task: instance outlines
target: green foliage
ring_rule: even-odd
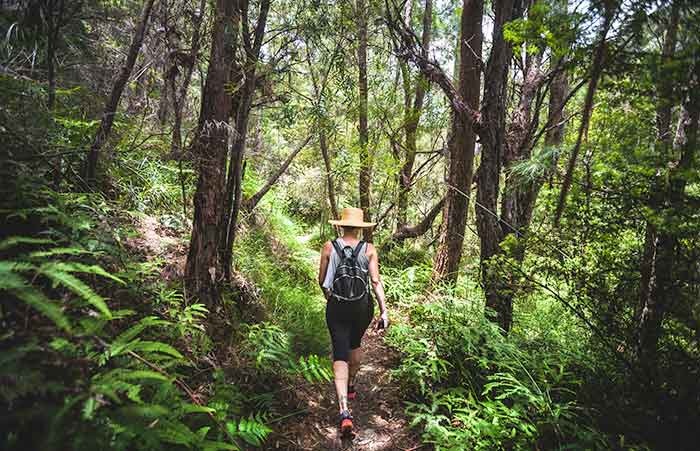
[[[0,357],[0,407],[3,411],[4,425],[0,440],[3,449],[242,449],[245,443],[259,447],[270,431],[264,412],[245,410],[242,397],[232,393],[230,381],[213,384],[210,400],[199,398],[187,381],[189,369],[197,367],[198,337],[206,336],[203,321],[208,311],[201,304],[186,305],[179,290],[156,284],[154,288],[144,284],[143,274],[152,275],[153,269],[119,271],[120,266],[107,255],[123,256],[119,249],[121,230],[105,231],[97,224],[111,208],[99,196],[61,195],[45,190],[34,194],[23,207],[8,214],[13,223],[38,223],[44,230],[35,236],[11,236],[0,241],[0,315],[8,328],[0,338],[4,351]],[[122,299],[130,299],[129,306],[137,308],[133,298],[152,292],[161,311],[124,309]]]
[[[328,341],[324,313],[325,301],[315,281],[317,269],[309,263],[316,253],[299,242],[300,230],[283,212],[272,206],[260,206],[266,210],[264,223],[248,230],[241,235],[234,250],[236,268],[252,280],[260,290],[261,296],[265,301],[272,322],[291,335],[290,341],[293,351],[301,355],[310,354],[322,354],[328,351]]]
[[[454,297],[448,290],[430,302],[413,304],[407,323],[396,324],[389,332],[388,342],[402,354],[401,364],[393,373],[394,379],[402,383],[410,395],[407,410],[413,426],[421,428],[424,441],[435,445],[437,450],[480,449],[531,449],[535,447],[547,449],[607,449],[609,445],[590,417],[590,413],[577,402],[577,392],[583,384],[583,375],[590,371],[584,365],[588,359],[576,348],[562,348],[556,337],[533,336],[530,330],[517,330],[509,337],[504,337],[496,326],[485,318],[479,303]],[[529,325],[534,330],[550,327],[545,321]]]
[[[281,371],[300,376],[311,383],[326,382],[332,380],[333,376],[330,360],[313,354],[306,356],[300,356],[296,361],[291,348],[290,335],[278,326],[267,323],[248,325],[246,338],[243,344],[244,351],[250,359],[254,361],[256,367],[261,374],[274,375]]]

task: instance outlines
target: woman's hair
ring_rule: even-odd
[[[341,226],[342,231],[344,236],[346,232],[354,233],[359,237],[361,236],[362,228],[358,227],[348,226]]]

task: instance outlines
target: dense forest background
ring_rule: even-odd
[[[0,448],[5,449],[327,449],[312,422],[324,410],[313,399],[331,387],[323,298],[315,282],[318,248],[336,232],[327,224],[344,206],[360,206],[378,227],[364,236],[378,247],[392,325],[384,336],[372,338],[372,353],[392,356],[385,371],[393,402],[390,413],[374,412],[413,441],[410,448],[391,435],[354,449],[526,449],[696,449],[700,434],[700,184],[697,135],[700,104],[700,7],[694,0],[352,0],[0,0],[0,217]]]

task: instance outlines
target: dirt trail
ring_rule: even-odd
[[[313,384],[302,386],[293,391],[286,390],[280,394],[289,407],[288,417],[273,425],[274,433],[268,439],[262,449],[267,450],[333,450],[376,451],[422,451],[432,449],[426,445],[421,445],[419,438],[409,427],[404,412],[405,407],[397,385],[390,377],[390,370],[398,365],[398,355],[384,343],[383,334],[375,331],[373,322],[363,339],[364,361],[356,379],[357,399],[350,402],[356,433],[353,439],[341,439],[338,429],[338,416],[335,390],[332,382],[321,385]],[[182,277],[186,252],[183,240],[177,238],[174,232],[160,225],[154,217],[146,216],[135,224],[139,234],[127,243],[130,247],[143,253],[149,260],[153,258],[164,258],[168,263],[163,269],[161,276],[168,280]],[[311,252],[309,256],[314,266],[318,266],[319,252]],[[305,244],[309,237],[298,237],[301,243]]]
[[[316,385],[301,388],[289,395],[290,411],[303,413],[293,416],[275,426],[277,433],[267,441],[266,450],[338,450],[371,451],[400,451],[429,450],[428,446],[421,445],[419,438],[409,427],[404,412],[404,406],[400,392],[395,382],[390,379],[390,371],[398,365],[398,355],[384,343],[383,334],[375,331],[373,322],[363,339],[364,361],[356,380],[357,399],[350,402],[355,432],[354,439],[341,439],[338,429],[338,413],[334,384],[330,382],[320,387]],[[316,251],[312,257],[312,264],[317,268],[320,255]],[[309,236],[301,236],[298,241],[305,244],[309,241]]]
[[[350,403],[354,420],[356,435],[352,440],[341,438],[338,432],[338,416],[334,385],[329,383],[320,388],[316,386],[298,390],[292,397],[291,402],[296,402],[299,409],[305,411],[303,415],[292,417],[274,428],[280,432],[267,443],[266,450],[328,450],[391,451],[428,450],[428,446],[421,446],[419,439],[409,428],[399,390],[391,380],[389,372],[397,363],[397,356],[384,343],[381,334],[369,329],[363,341],[363,348],[365,352],[365,361],[357,376],[356,387],[358,394],[356,399]]]

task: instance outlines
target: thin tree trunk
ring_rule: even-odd
[[[416,157],[417,145],[417,131],[423,107],[425,96],[429,87],[429,83],[420,73],[415,83],[415,96],[412,106],[410,95],[410,80],[405,80],[404,85],[409,85],[405,93],[406,100],[405,105],[404,121],[405,159],[399,175],[399,188],[397,208],[397,231],[406,225],[407,219],[408,197],[412,184],[411,178]],[[423,29],[421,46],[423,58],[429,58],[432,22],[432,0],[426,0],[423,15]]]
[[[319,133],[319,144],[323,159],[326,173],[326,177],[329,203],[332,215],[335,220],[339,218],[334,182],[332,172],[330,153],[327,142],[326,133],[322,128]]]
[[[532,129],[531,122],[533,118],[533,108],[538,90],[544,78],[540,69],[541,55],[531,57],[525,69],[524,80],[518,106],[513,114],[508,131],[503,164],[506,175],[504,192],[502,196],[501,209],[501,218],[504,222],[503,227],[503,237],[516,232],[508,224],[519,230],[529,224],[529,220],[525,220],[525,211],[530,208],[527,204],[528,186],[516,177],[512,172],[512,166],[517,162],[530,158],[532,146]],[[538,117],[540,111],[534,111],[534,119]]]
[[[673,209],[683,202],[685,186],[685,179],[681,174],[692,166],[695,150],[698,117],[697,74],[692,72],[687,95],[682,106],[675,143],[671,131],[671,111],[673,99],[673,79],[671,75],[662,70],[656,85],[658,101],[656,111],[657,134],[655,148],[657,155],[657,172],[651,184],[650,208],[661,217],[665,217],[664,210]],[[638,311],[638,355],[643,366],[649,369],[654,367],[663,319],[675,292],[673,280],[675,264],[675,252],[677,245],[677,236],[664,225],[659,226],[648,220],[645,232],[645,244],[640,273],[640,295]],[[662,67],[667,67],[674,59],[680,15],[679,2],[674,2],[671,7],[670,21],[664,40],[661,58]],[[670,163],[673,159],[673,153],[679,153],[681,157],[676,170],[667,171]],[[699,68],[695,63],[693,69]]]
[[[582,117],[577,139],[567,164],[554,217],[554,227],[558,226],[566,203],[566,199],[570,190],[573,180],[574,171],[580,149],[582,145],[583,139],[587,132],[592,112],[595,94],[603,69],[607,45],[607,35],[612,23],[614,15],[614,10],[611,1],[605,1],[604,21],[599,36],[598,44],[596,48],[586,95]]]
[[[64,0],[58,0],[58,8],[55,0],[49,0],[47,3],[46,14],[48,38],[47,41],[47,68],[48,90],[48,96],[47,105],[49,110],[52,112],[55,106],[56,84],[55,66],[56,58],[55,54],[57,42],[60,35],[60,29],[63,25],[64,7]]]
[[[659,340],[662,332],[662,326],[666,313],[678,296],[676,282],[676,254],[679,243],[677,232],[670,230],[669,225],[665,225],[655,231],[655,251],[652,262],[653,267],[648,297],[643,307],[638,324],[639,333],[638,352],[642,367],[649,369],[655,368]],[[668,185],[665,190],[666,194],[663,209],[672,211],[682,209],[685,202],[685,187],[687,183],[687,174],[694,168],[698,142],[697,138],[700,101],[698,91],[700,87],[696,78],[690,89],[679,119],[678,134],[682,139],[676,141],[675,150],[681,152],[677,167],[670,170]],[[695,71],[700,70],[700,66],[696,65]]]
[[[233,18],[232,4],[227,0],[217,0],[215,13],[210,60],[202,101],[197,138],[192,146],[199,165],[199,176],[194,201],[194,214],[193,227],[185,274],[188,291],[210,306],[218,302],[219,298],[217,286],[222,276],[217,260],[220,234],[220,218],[219,210],[223,202],[223,191],[225,180],[225,166],[229,129],[227,123],[231,107],[231,99],[226,90],[230,75],[230,70],[235,50],[235,30],[231,25]]]
[[[672,145],[671,126],[672,92],[672,79],[667,76],[661,76],[656,87],[658,94],[656,113],[657,137],[656,135],[657,160],[656,164],[657,168],[663,168],[667,166],[669,157],[669,151]],[[657,234],[655,228],[651,222],[647,222],[645,233],[645,240],[644,249],[640,271],[640,285],[639,304],[636,317],[639,318],[644,307],[649,301],[651,286],[655,270],[655,259]],[[678,2],[673,3],[669,25],[665,36],[661,58],[662,64],[668,64],[674,55],[680,14]],[[650,204],[653,209],[659,209],[663,201],[664,171],[659,169],[652,184]]]
[[[366,0],[358,0],[357,5],[358,49],[357,47],[358,69],[359,103],[359,123],[358,127],[359,135],[360,157],[359,192],[360,207],[364,212],[365,221],[369,221],[371,217],[371,175],[372,165],[371,156],[368,147],[368,92],[367,69],[367,24],[368,6]],[[372,243],[373,231],[370,227],[364,234],[364,239]]]
[[[205,0],[200,0],[199,9],[195,14],[193,18],[193,32],[190,47],[190,52],[187,60],[185,64],[185,71],[179,91],[173,95],[174,105],[174,121],[172,133],[171,148],[171,154],[180,158],[181,149],[183,145],[182,140],[182,116],[185,103],[186,104],[189,87],[199,51],[201,43],[200,35],[202,22],[207,1]]]
[[[512,55],[512,45],[504,39],[504,24],[520,13],[520,0],[505,0],[493,3],[495,14],[492,49],[487,65],[485,77],[485,89],[482,110],[483,130],[481,134],[482,149],[477,188],[477,197],[478,205],[476,209],[477,227],[481,245],[480,260],[482,282],[486,299],[486,305],[496,312],[496,321],[505,332],[509,331],[512,323],[512,305],[502,295],[504,287],[491,259],[499,253],[499,244],[502,239],[502,232],[499,220],[496,214],[500,180],[500,172],[503,161],[505,140],[506,85],[509,65]]]
[[[441,229],[439,245],[434,260],[432,279],[437,282],[444,281],[453,282],[457,280],[466,226],[469,198],[472,181],[476,134],[472,124],[466,123],[462,117],[453,112],[452,135],[449,144],[450,159],[449,164],[448,187],[443,214],[443,223]],[[483,0],[464,0],[461,18],[461,28],[459,50],[460,59],[459,82],[459,93],[470,109],[478,111],[479,105],[481,74],[482,32]]]
[[[221,267],[226,281],[230,280],[231,272],[233,245],[238,224],[238,216],[241,209],[242,197],[242,184],[244,165],[244,157],[250,111],[257,83],[257,75],[256,70],[265,33],[266,24],[271,1],[263,0],[260,4],[258,18],[254,32],[250,33],[248,29],[248,1],[241,2],[240,19],[243,30],[243,44],[247,58],[243,69],[244,83],[240,92],[234,98],[233,103],[237,108],[235,112],[235,127],[236,133],[231,151],[223,207],[220,233],[222,238],[220,243]],[[253,39],[251,43],[251,34]]]
[[[101,151],[110,134],[114,121],[115,116],[124,87],[128,81],[141,48],[154,0],[145,0],[140,18],[130,45],[126,61],[123,65],[112,89],[110,97],[107,102],[102,117],[101,122],[90,150],[87,157],[85,176],[87,183],[91,186],[95,185],[99,160]]]

